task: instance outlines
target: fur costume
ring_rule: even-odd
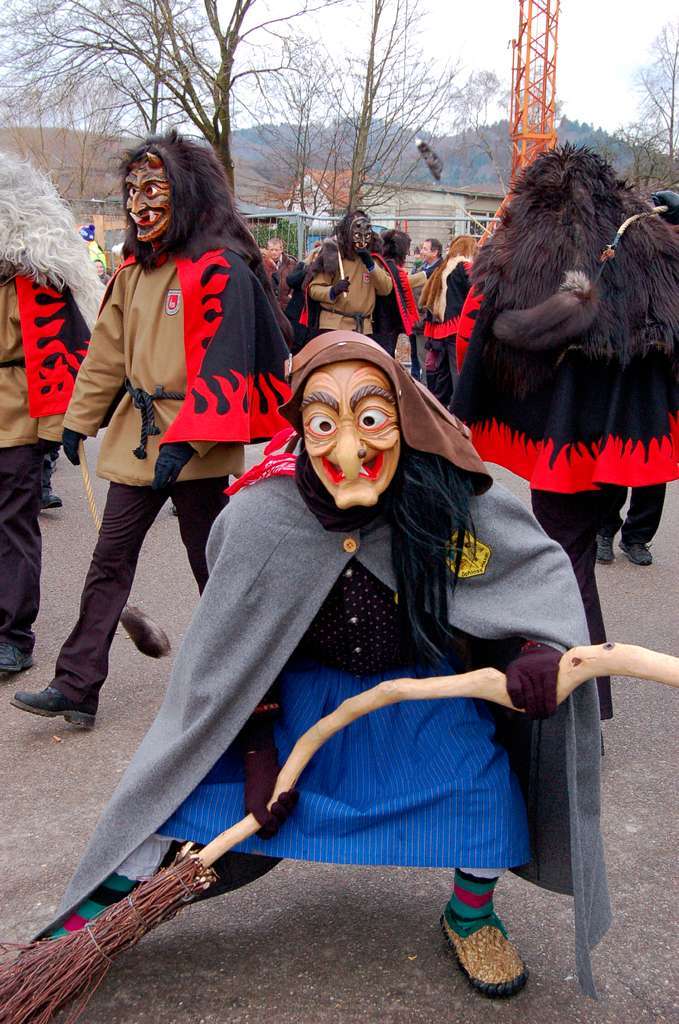
[[[532,488],[564,493],[587,491],[606,483],[634,486],[651,485],[679,478],[679,241],[669,226],[656,217],[632,223],[617,249],[615,258],[601,266],[599,256],[626,218],[650,207],[632,187],[616,179],[613,170],[592,151],[567,145],[540,156],[524,173],[493,237],[481,248],[472,272],[473,293],[467,298],[458,334],[458,361],[464,360],[454,411],[472,427],[475,443],[484,458],[501,464],[529,480]]]
[[[59,291],[70,290],[88,326],[93,326],[103,293],[95,268],[87,256],[72,215],[49,180],[28,162],[3,152],[0,156],[0,282],[15,276],[24,276],[43,286],[47,286]]]

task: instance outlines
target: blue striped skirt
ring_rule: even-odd
[[[506,752],[496,739],[493,715],[483,702],[465,698],[406,702],[381,709],[358,720],[329,740],[316,754],[298,782],[300,798],[296,809],[275,837],[266,841],[253,837],[235,847],[237,851],[287,858],[345,864],[427,867],[512,867],[528,862],[530,854],[526,812],[518,781],[511,770]],[[414,677],[432,674],[407,668],[364,677],[304,660],[291,663],[280,677],[282,712],[274,731],[282,764],[301,734],[346,699],[386,678]],[[242,755],[235,744],[224,753],[204,779],[158,831],[167,837],[206,843],[244,816]]]

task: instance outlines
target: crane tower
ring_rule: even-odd
[[[512,146],[512,178],[537,155],[556,145],[555,110],[555,89],[559,0],[519,0],[520,8],[518,36],[513,42],[513,64],[510,127]]]

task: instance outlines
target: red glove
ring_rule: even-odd
[[[554,714],[557,708],[557,676],[562,653],[545,644],[529,642],[522,649],[521,654],[510,663],[506,669],[507,691],[515,707],[523,710],[530,719],[541,719],[549,717]]]

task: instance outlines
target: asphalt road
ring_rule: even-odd
[[[544,1024],[548,1021],[636,1024],[679,1021],[679,985],[676,898],[677,866],[677,692],[651,683],[615,681],[616,718],[605,726],[604,829],[615,923],[593,957],[602,999],[596,1003],[581,995],[574,977],[572,916],[569,899],[548,894],[512,876],[501,882],[496,903],[532,971],[526,990],[510,1002],[490,1002],[472,991],[447,955],[438,928],[438,917],[451,889],[449,871],[338,867],[287,862],[247,889],[191,908],[147,938],[118,963],[81,1018],[89,1024],[348,1024],[363,1020],[385,1024],[501,1021],[510,1024]],[[144,659],[120,630],[113,644],[110,670],[94,732],[84,733],[62,722],[25,715],[8,705],[14,682],[0,682],[0,830],[2,939],[24,939],[48,920],[95,822],[161,701],[171,662]],[[61,458],[54,482],[65,508],[42,516],[44,543],[43,592],[34,669],[22,676],[20,688],[39,689],[48,684],[58,649],[74,622],[94,539],[77,472]],[[635,568],[621,555],[599,574],[610,638],[648,645],[678,655],[679,486],[670,490],[651,568]],[[166,628],[177,650],[197,597],[174,518],[165,507],[146,541],[132,598]],[[524,484],[512,478],[511,488],[525,496]],[[102,502],[106,486],[99,480],[96,490]]]

